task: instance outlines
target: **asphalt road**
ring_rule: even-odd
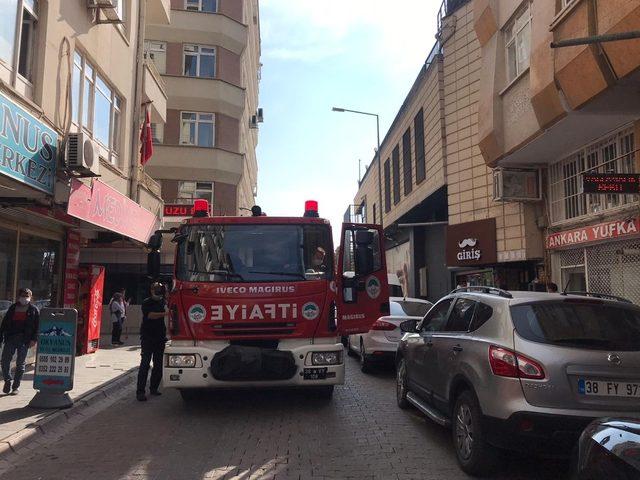
[[[396,407],[394,371],[390,368],[380,370],[372,375],[362,375],[355,360],[347,359],[347,384],[337,388],[332,401],[320,400],[303,391],[237,391],[212,393],[193,403],[185,404],[177,392],[169,391],[145,403],[135,401],[133,388],[120,400],[67,433],[58,440],[22,456],[19,464],[2,476],[3,480],[63,479],[67,480],[138,479],[344,479],[443,479],[452,480],[468,478],[457,466],[449,432],[425,419],[415,411],[403,411]],[[499,479],[567,479],[567,462],[529,458],[507,454],[503,467],[490,478]]]

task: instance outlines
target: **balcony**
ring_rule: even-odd
[[[166,83],[170,96],[167,107],[171,109],[199,111],[220,113],[238,119],[242,117],[245,106],[245,91],[241,88],[221,80],[189,77],[164,75],[163,78]]]
[[[240,180],[243,170],[243,155],[218,148],[208,148],[188,146],[166,145],[154,145],[154,154],[145,168],[146,172],[154,178],[160,179],[179,180],[193,178],[205,181],[214,179],[219,182],[231,184],[237,184]]]
[[[237,54],[241,54],[247,46],[248,38],[248,27],[222,14],[194,12],[179,10],[171,10],[171,24],[150,25],[147,29],[146,37],[152,39],[161,39],[168,42],[181,43],[190,43],[221,46]]]
[[[166,123],[167,99],[167,88],[161,76],[158,72],[153,62],[149,60],[145,60],[143,78],[143,96],[144,102],[150,102],[151,116],[152,123]]]
[[[171,18],[170,0],[148,0],[146,8],[146,24],[169,25]]]

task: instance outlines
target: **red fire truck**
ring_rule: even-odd
[[[202,389],[279,386],[310,387],[320,396],[331,397],[334,385],[344,383],[345,369],[341,336],[367,331],[375,320],[389,311],[388,289],[382,232],[379,225],[361,224],[343,224],[341,245],[335,263],[331,227],[328,221],[318,217],[316,201],[306,202],[304,217],[270,217],[263,215],[257,206],[252,209],[253,216],[235,217],[208,217],[209,207],[205,200],[195,200],[193,216],[171,231],[176,245],[173,283],[169,296],[169,342],[165,351],[163,383],[165,387],[178,388],[185,400],[191,399]],[[159,252],[163,231],[157,231],[150,241],[149,267],[151,276],[156,277],[159,271]]]

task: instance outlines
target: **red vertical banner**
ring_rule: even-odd
[[[91,265],[80,268],[78,277],[80,282],[78,311],[79,315],[78,322],[78,349],[80,354],[93,353],[99,348],[100,333],[103,304],[102,306],[104,285],[105,270],[104,266]]]
[[[78,231],[68,230],[67,236],[64,281],[64,294],[63,303],[65,308],[76,308],[78,303],[79,285],[78,279],[80,246],[81,237]]]

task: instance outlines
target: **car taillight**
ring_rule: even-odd
[[[389,322],[381,320],[378,320],[372,325],[371,330],[386,331],[391,331],[397,329],[396,325],[393,324]]]
[[[492,371],[494,375],[514,378],[537,379],[545,379],[545,374],[541,365],[525,356],[504,348],[495,346],[491,346],[489,350],[489,360]]]

